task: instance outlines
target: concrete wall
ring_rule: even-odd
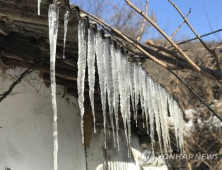
[[[19,84],[15,88],[0,104],[0,170],[8,168],[12,170],[53,170],[53,146],[52,123],[52,115],[53,117],[51,102],[50,89],[44,85],[43,81],[39,77],[39,72],[35,71],[29,75]],[[78,108],[77,99],[73,97],[63,95],[63,87],[58,86],[57,94],[58,114],[58,133],[59,145],[58,162],[60,170],[96,170],[103,169],[104,160],[111,162],[119,162],[119,164],[126,162],[130,163],[131,168],[123,168],[129,170],[136,167],[135,166],[132,159],[128,158],[124,134],[120,132],[120,152],[113,148],[112,139],[108,140],[108,150],[104,152],[103,139],[103,133],[102,129],[98,129],[96,134],[92,134],[90,148],[85,148],[81,141],[80,117]],[[2,94],[24,70],[16,68],[15,70],[11,69],[7,70],[4,72],[0,71],[1,75],[0,80],[0,94]],[[138,140],[134,135],[132,142],[135,147],[139,147]]]
[[[16,87],[10,95],[0,103],[0,170],[6,169],[6,167],[12,170],[48,170],[53,169],[53,147],[52,124],[52,110],[50,93],[50,89],[46,87],[38,77],[38,72],[34,72],[18,85]],[[69,97],[70,103],[66,102],[66,98],[61,97],[63,90],[58,88],[57,102],[58,104],[58,130],[59,148],[58,161],[59,169],[69,170],[73,169],[85,169],[86,162],[85,159],[85,150],[84,146],[81,142],[81,135],[79,111],[77,107],[77,101]],[[0,79],[0,93],[3,93],[11,85],[13,80],[23,71],[19,69],[14,70],[7,70]]]

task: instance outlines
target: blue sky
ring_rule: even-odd
[[[189,16],[188,20],[198,34],[201,35],[208,33],[215,30],[222,29],[222,0],[174,0],[173,2],[177,5],[184,15],[185,15],[189,12],[189,8],[191,8],[191,13]],[[165,32],[169,35],[181,24],[183,20],[172,5],[166,0],[149,0],[149,11],[153,11],[157,18],[158,24]],[[190,30],[187,25],[184,25],[180,30],[175,37],[176,40],[183,39],[193,38],[194,34]],[[215,40],[219,41],[218,35],[222,40],[222,32],[218,33],[216,37],[214,34],[203,39],[207,41],[211,40]],[[112,0],[116,3],[121,3],[126,2],[123,0]],[[83,5],[87,4],[87,0],[82,0]],[[142,0],[137,0],[138,2],[142,2]],[[72,3],[74,0],[69,1]],[[111,12],[113,11],[108,11]],[[207,18],[208,15],[208,20]]]

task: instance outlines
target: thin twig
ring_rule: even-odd
[[[187,61],[196,71],[201,72],[201,70],[188,56],[184,53],[182,49],[177,46],[174,41],[173,41],[167,36],[165,32],[160,29],[158,25],[151,20],[145,13],[140,10],[135,6],[128,0],[125,0],[128,5],[141,15],[145,18],[146,18],[146,20],[158,30],[158,32],[162,34],[170,43]]]
[[[222,31],[222,29],[220,29],[215,31],[199,36],[202,38],[206,36],[208,36],[212,34],[214,34],[218,32]],[[185,43],[190,42],[199,38],[196,38],[198,37],[194,38],[180,42],[181,43],[177,43],[177,45],[180,45]],[[170,48],[173,46],[169,47]]]
[[[108,24],[102,20],[87,12],[81,9],[80,9],[82,12],[90,16],[96,20],[98,22],[96,23],[101,23],[112,30],[113,31],[117,33],[118,33],[119,36],[121,36],[121,38],[127,42],[132,45],[143,53],[144,55],[152,60],[158,64],[164,67],[165,68],[171,69],[170,65],[169,67],[166,63],[164,63],[153,56],[151,55],[147,52],[139,45],[135,43],[126,36],[123,34],[118,30],[112,27]]]
[[[183,80],[172,71],[168,69],[168,71],[172,73],[181,83],[185,85],[186,88],[200,100],[213,114],[222,122],[222,118],[207,104],[199,95],[186,84]]]
[[[174,52],[165,48],[165,47],[158,45],[153,42],[149,40],[146,40],[145,42],[146,44],[159,50],[171,55],[172,56],[182,61],[184,61],[184,59],[179,56]]]
[[[173,37],[180,29],[185,23],[185,22],[184,20],[180,26],[179,24],[179,27],[171,34],[170,39],[174,38]],[[188,18],[190,13],[191,13],[191,8],[190,8],[188,13],[186,17],[187,18]],[[166,42],[165,48],[167,48],[169,42],[167,40],[167,44]]]
[[[174,7],[178,12],[184,20],[186,23],[190,28],[202,44],[214,57],[217,64],[218,70],[221,71],[220,66],[220,64],[217,56],[214,50],[209,49],[207,46],[200,37],[189,23],[185,17],[184,17],[182,13],[176,5],[170,0],[168,0]]]
[[[137,38],[138,43],[139,42],[141,38],[144,31],[145,23],[146,19],[144,17],[143,20],[141,27],[140,32]],[[148,6],[149,0],[146,0],[146,5],[145,12],[146,16],[148,11]]]

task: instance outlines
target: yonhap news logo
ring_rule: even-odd
[[[166,160],[171,160],[169,159],[176,160],[195,160],[193,159],[200,160],[219,160],[219,154],[162,154],[158,155],[158,158]]]
[[[144,150],[142,154],[142,158],[141,159],[148,164],[152,162],[156,159],[167,160],[195,160],[193,159],[200,160],[218,160],[220,159],[220,155],[218,154],[199,154],[201,153],[195,154],[159,154],[155,155],[153,149],[147,149],[149,150]]]
[[[144,150],[142,154],[142,160],[148,164],[154,161],[155,160],[155,156],[154,151],[153,149],[147,149],[149,150]]]

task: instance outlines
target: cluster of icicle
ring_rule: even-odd
[[[169,151],[171,149],[170,142],[170,137],[168,127],[168,109],[170,113],[170,116],[174,123],[175,133],[179,149],[183,152],[183,113],[176,101],[174,101],[168,93],[159,84],[154,82],[145,71],[138,64],[128,62],[127,56],[118,49],[117,50],[108,38],[103,39],[100,30],[96,35],[90,27],[88,30],[88,42],[86,42],[86,37],[84,21],[80,19],[78,30],[79,55],[78,60],[78,99],[82,121],[81,125],[83,134],[84,97],[84,87],[86,63],[88,66],[88,74],[89,92],[94,120],[94,129],[95,127],[94,98],[95,72],[95,60],[97,61],[96,65],[98,69],[99,81],[103,114],[104,122],[105,148],[106,146],[106,125],[107,103],[108,105],[109,115],[112,128],[114,143],[119,149],[118,130],[119,130],[118,119],[119,105],[123,121],[127,145],[130,150],[131,143],[131,113],[130,106],[132,105],[135,121],[137,122],[138,105],[140,100],[142,112],[147,130],[150,135],[152,143],[154,143],[154,128],[156,125],[156,129],[159,140],[161,152],[163,147],[165,152]],[[84,137],[82,139],[84,142]]]

